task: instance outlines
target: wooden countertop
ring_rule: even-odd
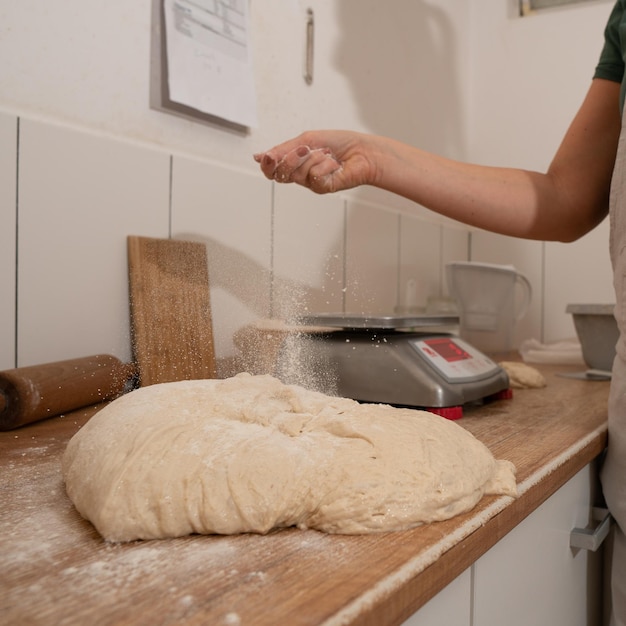
[[[572,367],[541,367],[549,383],[545,389],[516,391],[513,398],[468,411],[459,423],[485,443],[497,458],[509,459],[517,466],[520,498],[486,497],[467,515],[403,532],[361,536],[331,536],[316,531],[282,530],[265,535],[199,536],[116,545],[104,543],[90,524],[79,517],[66,495],[60,473],[60,458],[68,440],[98,407],[75,412],[16,430],[0,433],[0,616],[3,624],[148,624],[277,625],[399,624],[470,565],[577,472],[601,453],[606,444],[608,382],[576,380],[555,375]]]

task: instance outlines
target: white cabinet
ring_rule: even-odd
[[[593,464],[584,468],[487,552],[471,567],[407,620],[402,626],[469,626],[529,626],[584,626],[601,624],[601,567],[601,549],[596,553],[570,548],[570,532],[575,527],[588,527],[593,504],[593,496],[597,479]]]
[[[402,626],[471,626],[471,588],[472,568],[469,568],[461,574],[402,624]]]
[[[589,522],[595,479],[593,466],[587,466],[576,475],[474,564],[474,626],[525,626],[529,624],[557,626],[584,626],[601,623],[599,603],[601,597],[600,554],[570,548],[570,531],[576,527],[586,527]]]

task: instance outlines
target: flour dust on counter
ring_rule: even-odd
[[[115,542],[205,534],[266,533],[273,529],[294,526],[341,534],[356,534],[402,530],[424,523],[447,519],[472,509],[486,493],[516,496],[515,467],[510,462],[496,460],[486,446],[460,426],[431,413],[382,405],[363,405],[349,399],[333,397],[282,382],[269,375],[240,374],[229,379],[180,381],[147,386],[124,395],[101,410],[70,440],[63,457],[62,470],[68,495],[81,515],[90,521],[106,540]]]

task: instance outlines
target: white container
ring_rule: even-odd
[[[509,353],[514,347],[514,333],[517,322],[521,320],[527,312],[532,296],[532,288],[527,278],[516,270],[513,266],[471,262],[454,262],[446,266],[447,278],[450,295],[456,300],[460,317],[460,336],[478,349],[486,353]]]

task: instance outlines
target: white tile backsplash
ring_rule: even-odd
[[[176,156],[173,162],[172,185],[172,236],[205,242],[207,246],[213,327],[216,356],[220,358],[233,357],[237,352],[232,335],[242,327],[270,315],[271,217],[272,184],[262,177],[224,168],[212,163]]]
[[[437,303],[443,295],[442,290],[442,268],[444,249],[444,233],[446,229],[440,224],[429,222],[403,214],[400,218],[400,260],[398,298],[399,312],[411,313],[411,308],[417,308],[415,312],[424,311],[428,308],[437,307]]]
[[[399,239],[400,214],[350,200],[347,204],[346,237],[346,309],[347,313],[378,315],[389,315],[393,313],[398,301]]]
[[[15,367],[15,329],[16,285],[15,281],[16,257],[16,189],[18,120],[14,116],[0,113],[0,295],[0,354],[0,370],[7,369]]]
[[[129,234],[164,237],[168,236],[169,156],[163,153],[58,126],[21,119],[20,128],[18,246],[18,362],[20,366],[100,353],[110,353],[125,359],[130,359],[126,238]]]
[[[287,319],[300,314],[343,311],[344,302],[345,224],[345,202],[340,195],[315,195],[300,187],[276,184],[274,195],[273,264],[272,315],[281,319]]]
[[[443,228],[441,235],[441,245],[442,249],[441,253],[440,276],[440,296],[444,302],[453,300],[450,295],[446,277],[446,265],[451,262],[468,261],[470,253],[469,247],[470,243],[470,233],[464,229],[456,227],[452,228]]]
[[[608,222],[574,245],[530,242],[467,229],[456,223],[429,219],[429,215],[379,205],[350,194],[318,196],[296,186],[272,184],[259,174],[226,168],[221,165],[39,121],[21,120],[3,113],[0,117],[0,281],[6,296],[0,304],[0,367],[14,367],[13,355],[16,338],[18,366],[104,352],[130,359],[126,242],[127,236],[176,237],[203,241],[207,245],[216,355],[227,360],[239,354],[233,336],[244,326],[269,317],[284,318],[299,311],[364,313],[387,316],[408,303],[422,310],[430,301],[448,297],[444,268],[452,260],[473,260],[514,265],[529,278],[534,288],[534,301],[526,318],[519,324],[516,341],[533,336],[548,342],[573,335],[573,327],[564,307],[570,302],[612,302],[613,296],[607,246]],[[16,161],[19,128],[19,169]]]
[[[568,303],[614,303],[615,299],[612,279],[613,275],[609,253],[609,222],[607,218],[599,227],[576,242],[564,244],[551,242],[546,244],[544,305],[546,313],[545,334],[546,340],[551,341],[572,337],[576,335],[571,315],[565,312]]]

